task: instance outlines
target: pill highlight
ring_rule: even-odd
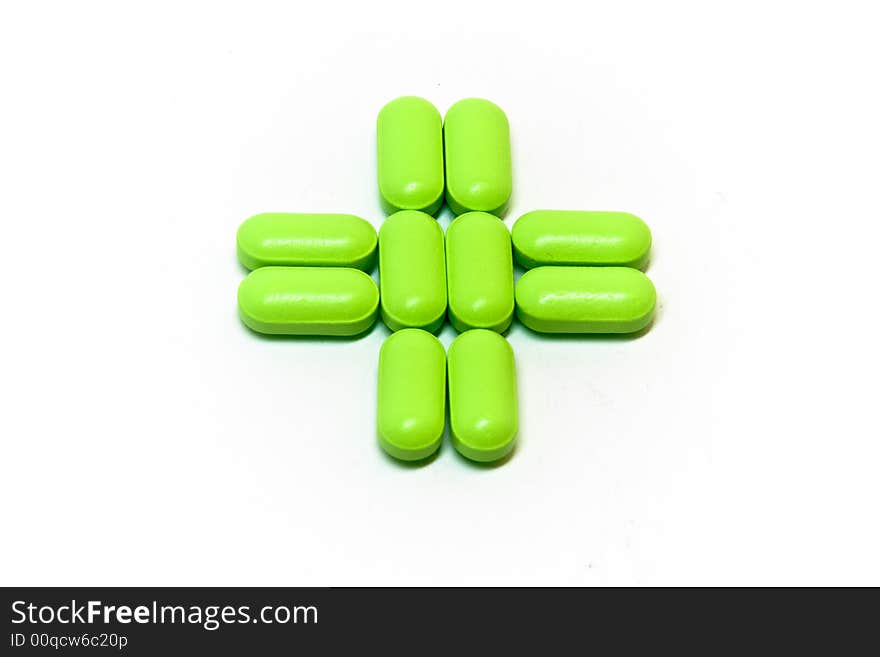
[[[433,214],[439,209],[443,200],[444,186],[444,174],[442,120],[439,112],[430,102],[420,97],[406,96],[391,101],[380,110],[377,120],[378,181],[382,205],[386,213],[392,213],[402,209],[419,210]]]
[[[535,331],[547,333],[631,333],[641,330],[651,322],[656,302],[656,293],[653,283],[640,270],[623,267],[548,267],[530,269],[519,280],[516,287],[517,314],[523,324]]]
[[[512,170],[508,119],[500,107],[487,100],[476,98],[468,98],[455,103],[447,112],[444,124],[445,160],[446,166],[446,200],[455,215],[470,211],[483,211],[499,215],[505,210],[512,192]]]
[[[350,268],[276,267],[264,267],[253,271],[240,284],[238,292],[239,315],[246,326],[260,333],[289,335],[354,336],[364,332],[374,324],[377,315],[379,298],[378,290],[372,278],[362,271]]]
[[[404,329],[393,334],[385,340],[380,350],[378,374],[377,414],[379,443],[386,452],[395,458],[408,461],[422,460],[432,454],[440,447],[445,425],[446,371],[446,353],[440,341],[430,333],[417,329]]]
[[[642,269],[647,263],[652,241],[650,229],[638,216],[624,212],[539,210],[524,214],[515,223],[511,231],[515,258],[523,267],[530,268],[545,265],[624,266]]]
[[[473,330],[462,333],[451,343],[448,353],[448,366],[450,417],[452,441],[456,450],[469,459],[482,462],[496,461],[510,453],[514,446],[518,427],[518,413],[514,353],[508,342],[497,333],[486,330]]]
[[[373,265],[377,241],[376,231],[370,223],[359,217],[348,214],[310,213],[262,213],[251,217],[242,223],[237,233],[237,252],[240,263],[251,270],[267,266],[326,266],[351,267],[367,270]]]
[[[481,212],[471,212],[459,216],[448,227],[446,237],[446,251],[449,315],[453,326],[460,331],[479,328],[502,332],[510,326],[514,308],[514,292],[512,258],[510,235],[504,223],[498,218],[490,214]]]
[[[379,231],[379,259],[381,299],[381,316],[386,325],[393,331],[409,327],[435,331],[440,328],[445,318],[447,305],[447,289],[444,238],[442,230],[436,220],[428,214],[417,211],[400,211],[387,218]]]

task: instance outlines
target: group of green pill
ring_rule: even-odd
[[[238,260],[251,271],[238,288],[239,315],[246,326],[259,333],[307,336],[356,336],[370,329],[379,314],[392,332],[380,349],[378,375],[378,433],[380,446],[394,458],[413,462],[428,458],[439,448],[445,428],[447,385],[453,446],[466,457],[483,463],[501,460],[513,450],[518,424],[514,354],[504,335],[516,313],[523,325],[539,333],[633,333],[649,325],[657,299],[653,283],[640,271],[648,262],[652,235],[643,221],[630,213],[546,210],[532,211],[519,218],[510,232],[500,218],[513,191],[509,127],[504,111],[485,99],[469,98],[452,105],[443,121],[437,109],[425,99],[409,96],[395,99],[383,107],[377,118],[378,182],[383,209],[389,214],[378,233],[368,221],[350,214],[266,213],[248,218],[237,231]],[[436,336],[447,316],[459,334],[447,352]],[[445,197],[455,217],[444,234],[434,217]],[[378,242],[379,289],[368,273],[374,266]],[[514,286],[513,258],[527,270]]]

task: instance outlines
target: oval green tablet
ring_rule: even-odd
[[[347,214],[307,213],[263,213],[251,217],[241,224],[237,234],[237,253],[240,261],[248,270],[266,266],[333,266],[366,269],[372,266],[377,242],[376,232],[372,225],[364,219]]]
[[[446,200],[455,215],[470,211],[483,211],[500,215],[507,206],[512,190],[512,171],[508,120],[503,111],[495,104],[487,100],[476,98],[468,98],[455,103],[447,112],[444,125],[446,176]]]
[[[514,353],[508,342],[499,334],[485,330],[473,330],[462,333],[450,345],[448,353],[449,400],[452,441],[455,448],[469,459],[485,462],[501,459],[513,449],[518,426],[518,415]]]
[[[248,327],[260,333],[290,335],[355,336],[365,331],[373,325],[377,314],[379,298],[378,290],[372,278],[362,271],[350,268],[276,267],[265,267],[252,271],[240,284],[238,292],[239,315]]]
[[[383,449],[394,458],[410,461],[423,459],[434,453],[440,445],[445,425],[446,357],[444,348],[438,339],[428,332],[417,329],[403,329],[387,338],[380,349],[378,378],[377,413],[379,442]]]
[[[451,321],[458,331],[480,328],[501,332],[507,329],[511,321],[514,307],[514,288],[510,234],[502,221],[493,215],[480,212],[472,212],[461,215],[450,224],[446,236],[446,249],[449,313]]]
[[[379,233],[381,308],[383,321],[393,332],[407,327],[420,328],[433,332],[440,328],[445,318],[447,303],[447,290],[443,232],[436,220],[428,214],[416,211],[400,211],[385,219]]]
[[[385,105],[379,113],[377,123],[378,180],[383,209],[389,214],[402,209],[419,210],[434,214],[442,204],[444,188],[444,171],[441,116],[436,108],[425,99],[413,96],[406,96],[394,100]]]
[[[656,303],[656,293],[652,282],[638,269],[620,267],[539,267],[528,271],[519,280],[516,287],[517,314],[523,324],[535,331],[549,333],[632,333],[640,330],[650,323]]]
[[[574,265],[644,267],[648,259],[652,240],[650,230],[643,220],[633,214],[621,212],[540,210],[524,214],[516,222],[511,231],[515,258],[523,267],[530,268],[545,265]]]

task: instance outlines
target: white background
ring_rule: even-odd
[[[8,2],[0,11],[0,286],[1,580],[3,584],[184,585],[506,584],[879,584],[878,275],[880,151],[877,18],[870,2],[409,2],[220,3]],[[471,466],[446,443],[436,460],[422,468],[398,466],[377,448],[374,429],[377,356],[386,328],[353,342],[263,340],[243,328],[236,316],[235,291],[244,272],[235,260],[234,237],[239,222],[260,211],[340,211],[382,222],[375,180],[375,116],[384,102],[403,94],[423,95],[443,111],[463,96],[487,96],[505,109],[511,122],[516,192],[506,223],[535,208],[627,210],[644,217],[656,237],[649,273],[660,293],[660,313],[651,331],[639,339],[540,338],[516,324],[509,336],[517,357],[521,419],[520,442],[513,459],[497,469]]]

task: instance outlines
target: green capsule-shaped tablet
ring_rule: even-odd
[[[500,215],[507,206],[512,190],[512,171],[508,120],[503,111],[489,100],[470,98],[458,102],[449,109],[445,117],[444,128],[446,175],[446,200],[455,215],[470,211],[483,211]]]
[[[447,301],[446,271],[443,232],[436,220],[428,214],[416,211],[400,211],[387,218],[379,231],[381,310],[383,320],[390,329],[394,331],[409,327],[420,328],[433,332],[440,328],[445,318]]]
[[[633,214],[621,212],[540,210],[524,214],[516,222],[511,231],[515,258],[524,267],[529,268],[545,265],[574,265],[644,267],[648,259],[652,240],[650,230],[643,220]]]
[[[460,453],[472,460],[486,462],[501,459],[513,449],[518,426],[518,419],[515,366],[513,350],[505,339],[497,333],[485,330],[473,330],[462,333],[451,343],[448,353],[448,369],[451,431],[453,444]]]
[[[377,124],[378,179],[383,208],[389,213],[404,209],[419,210],[434,214],[442,204],[444,187],[444,172],[441,116],[435,107],[425,99],[413,96],[405,96],[392,101],[383,107],[378,116]]]
[[[482,328],[502,332],[508,328],[512,318],[514,306],[514,290],[510,234],[502,221],[493,215],[480,212],[472,212],[461,215],[452,222],[447,230],[446,245],[449,315],[454,327],[460,331],[477,328]]]
[[[650,323],[656,303],[656,293],[652,282],[640,270],[624,267],[539,267],[528,271],[519,280],[516,287],[517,314],[523,324],[535,331],[549,333],[632,333],[640,330]]]
[[[293,335],[352,336],[360,334],[372,326],[377,315],[379,296],[377,288],[372,278],[362,271],[350,268],[276,267],[265,267],[252,271],[240,284],[238,292],[239,315],[248,327],[259,333]]]
[[[445,423],[446,361],[445,351],[438,339],[428,332],[417,329],[405,329],[392,334],[382,345],[379,357],[377,408],[379,442],[383,449],[393,457],[409,461],[424,459],[434,453],[441,443]]]
[[[248,270],[266,266],[331,266],[367,269],[372,266],[377,242],[376,232],[372,225],[364,219],[348,214],[304,213],[263,213],[251,217],[241,224],[237,234],[237,252],[240,261]]]

